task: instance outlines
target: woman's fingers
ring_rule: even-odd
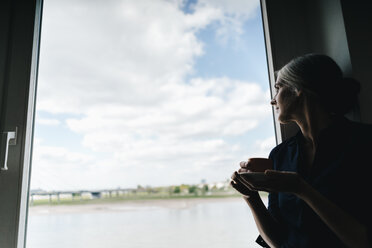
[[[239,183],[234,182],[236,181],[231,181],[230,183],[232,187],[240,192],[240,188],[241,189],[238,184]]]
[[[254,182],[246,180],[245,178],[240,176],[240,178],[243,184],[245,185],[252,190],[257,191],[261,191],[262,189],[261,185],[259,185]]]
[[[255,172],[257,171],[246,168],[241,168],[237,171],[235,171],[231,177],[232,181],[231,185],[242,194],[247,194],[251,192],[257,191],[276,192],[297,192],[302,184],[301,179],[296,172],[286,171],[278,171],[270,169],[266,169],[263,171],[264,173],[251,174],[251,172]]]
[[[236,171],[232,174],[231,179],[234,180],[236,182],[241,182],[241,178],[238,172]]]
[[[241,161],[243,162],[239,162],[241,163],[239,164],[241,168],[246,168],[247,167],[247,163],[249,162]]]
[[[241,183],[242,182],[237,181],[233,181],[233,179],[230,183],[231,186],[236,190],[243,195],[248,196],[252,195],[255,192],[251,190]]]
[[[248,161],[243,161],[239,164],[241,168],[241,169],[245,169],[250,170],[256,172],[263,172],[267,169],[271,169],[273,168],[273,164],[272,160],[265,158],[249,158]]]
[[[232,187],[240,193],[244,195],[246,195],[246,194],[242,188],[241,189],[241,185],[240,187],[236,182],[232,181],[231,180],[230,184]]]
[[[244,195],[247,195],[251,193],[249,192],[264,191],[269,192],[276,191],[271,189],[276,187],[276,183],[277,185],[276,179],[275,181],[267,182],[252,182],[245,180],[243,176],[241,175],[236,171],[235,171],[231,177],[231,183],[230,181],[231,186],[235,189],[240,193]]]
[[[241,184],[245,185],[241,182],[241,179],[237,171],[236,171],[232,174],[231,179],[235,184]]]
[[[250,182],[248,182],[242,178],[240,174],[239,173],[235,171],[233,174],[232,179],[233,180],[237,183],[239,183],[243,185],[250,190],[255,190],[253,186],[252,186]]]
[[[257,191],[265,191],[269,192],[279,184],[283,181],[278,179],[281,179],[275,176],[271,176],[271,174],[257,173],[259,174],[251,173],[242,173],[238,175],[243,184],[250,188],[251,189]]]

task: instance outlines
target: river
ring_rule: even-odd
[[[228,199],[166,200],[118,204],[86,206],[34,207],[30,208],[28,220],[27,248],[168,248],[251,248],[260,247],[254,242],[258,234],[253,218],[246,203],[240,198],[226,198]]]

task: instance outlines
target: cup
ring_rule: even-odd
[[[255,157],[257,158],[249,158],[246,165],[246,169],[250,171],[251,172],[264,172],[266,171],[264,170],[273,169],[273,162],[271,159],[263,158]]]

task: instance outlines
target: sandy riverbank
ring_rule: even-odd
[[[201,198],[179,199],[146,200],[123,201],[121,202],[99,203],[90,204],[74,205],[46,205],[34,206],[29,208],[29,215],[63,214],[70,213],[83,213],[106,212],[136,211],[163,209],[165,208],[170,209],[183,209],[191,207],[197,204],[203,203],[224,202],[242,202],[244,205],[244,201],[239,197],[233,197],[229,198]]]

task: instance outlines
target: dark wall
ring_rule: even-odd
[[[372,1],[360,0],[342,0],[341,5],[345,24],[345,28],[348,44],[352,69],[352,75],[361,82],[362,88],[359,99],[361,121],[365,123],[372,123],[372,82],[371,78],[372,66]]]
[[[345,76],[352,76],[352,71],[346,34],[341,5],[339,0],[315,0],[308,3],[308,18],[310,23],[310,27],[309,31],[310,35],[310,46],[314,52],[324,53],[332,57],[337,62],[344,72]]]

